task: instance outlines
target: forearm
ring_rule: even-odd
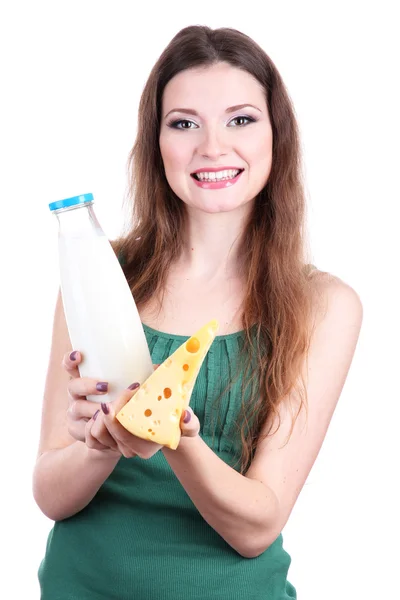
[[[55,521],[64,519],[75,514],[84,508],[93,498],[103,483],[114,469],[120,457],[117,453],[107,453],[90,449],[82,442],[77,441],[67,447],[48,451],[42,454],[38,459],[35,466],[33,478],[33,492],[35,500],[44,514]]]
[[[176,451],[164,447],[162,451],[178,479],[205,520],[241,555],[249,558],[261,554],[276,537],[274,525],[278,509],[278,502],[274,492],[261,482],[246,477],[237,472],[218,457],[199,436],[193,438],[183,437]]]

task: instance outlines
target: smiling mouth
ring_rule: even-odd
[[[198,181],[203,182],[212,182],[227,181],[233,179],[235,179],[238,175],[244,171],[244,169],[229,169],[231,170],[226,170],[218,172],[210,172],[192,173],[191,177]]]

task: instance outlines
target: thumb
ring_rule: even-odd
[[[190,437],[194,437],[198,435],[200,431],[200,423],[198,418],[190,407],[187,407],[182,414],[180,423],[181,433],[182,436]]]

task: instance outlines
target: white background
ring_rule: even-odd
[[[42,398],[58,282],[56,221],[47,208],[50,201],[92,191],[99,220],[110,239],[119,233],[123,218],[122,203],[126,187],[126,159],[134,140],[139,97],[150,69],[171,38],[184,26],[192,24],[236,27],[254,38],[274,60],[293,98],[302,134],[306,168],[313,263],[348,282],[360,295],[364,308],[364,323],[353,364],[322,450],[284,532],[285,547],[293,558],[288,578],[295,584],[300,600],[338,600],[400,598],[397,580],[400,499],[398,488],[399,350],[399,150],[400,118],[398,22],[395,17],[396,2],[289,2],[281,1],[170,3],[119,1],[87,1],[18,2],[9,0],[0,5],[1,97],[0,124],[1,364],[2,418],[1,511],[2,569],[0,595],[8,600],[40,598],[36,576],[51,522],[40,513],[31,496],[31,476],[37,449]]]

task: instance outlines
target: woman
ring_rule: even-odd
[[[45,392],[41,441],[34,477],[34,497],[44,513],[56,521],[39,574],[43,599],[169,599],[283,600],[297,596],[287,577],[290,558],[282,546],[282,531],[320,449],[351,364],[362,321],[362,307],[356,291],[336,277],[319,271],[307,263],[304,232],[305,203],[302,185],[299,136],[292,106],[278,71],[263,50],[247,36],[235,30],[186,27],[175,36],[154,66],[141,97],[137,139],[131,154],[133,211],[130,232],[114,244],[139,309],[154,363],[162,363],[188,336],[214,317],[221,327],[201,369],[188,410],[181,420],[182,438],[176,451],[131,436],[115,419],[116,412],[132,397],[138,386],[136,382],[113,403],[98,405],[85,401],[86,394],[104,394],[108,383],[79,377],[78,365],[82,358],[77,348],[72,354],[60,297],[56,307],[53,340]]]

